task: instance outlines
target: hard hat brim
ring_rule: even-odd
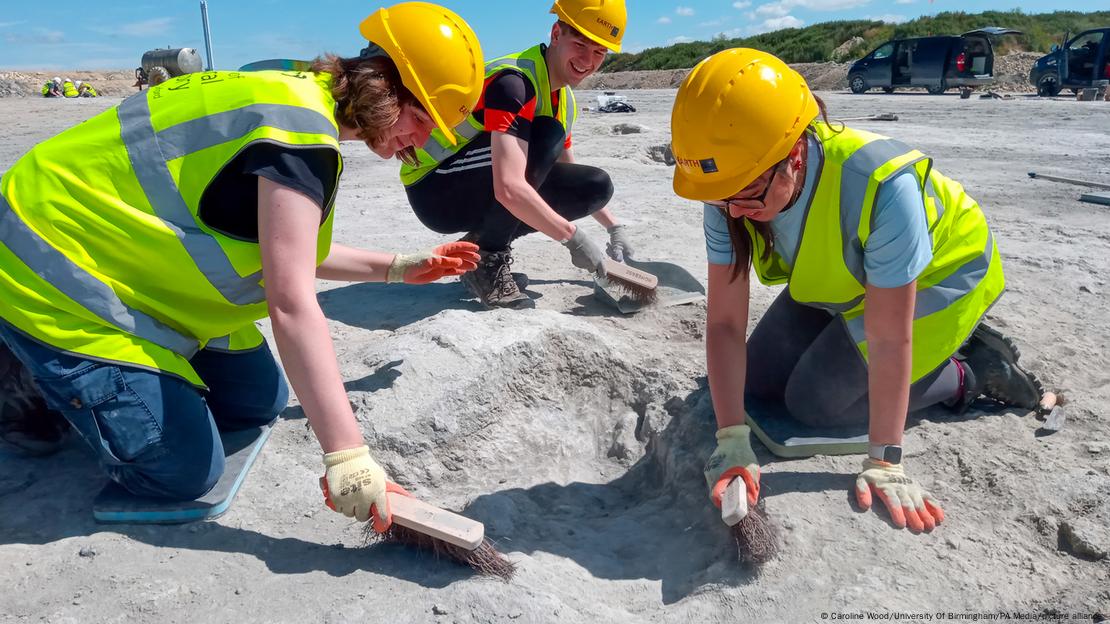
[[[732,196],[744,189],[763,173],[753,168],[735,175],[716,180],[710,183],[703,180],[695,180],[690,176],[684,173],[682,169],[676,168],[673,181],[673,189],[676,195],[688,199],[698,201],[718,201]]]
[[[583,36],[615,53],[619,53],[622,47],[620,42],[614,43],[604,39],[583,28],[567,15],[558,11],[553,7],[548,13],[554,14],[562,21],[568,24]]]

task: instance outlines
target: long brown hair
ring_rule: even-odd
[[[753,259],[753,243],[744,226],[744,221],[748,220],[751,224],[755,234],[761,238],[764,243],[761,259],[766,260],[774,251],[774,235],[769,222],[750,220],[745,217],[734,218],[729,213],[727,208],[720,208],[726,221],[734,257],[730,282],[735,281],[742,272],[746,274],[750,271]],[[822,118],[826,125],[831,125],[827,112],[827,106],[820,97],[814,95]],[[815,130],[812,122],[801,137],[804,138]],[[839,133],[844,129],[841,125],[841,129],[833,131]]]
[[[423,110],[416,98],[404,85],[395,65],[389,58],[384,56],[343,58],[332,54],[326,54],[313,61],[311,72],[326,72],[332,75],[331,93],[336,102],[336,119],[341,124],[361,130],[363,140],[371,146],[381,140],[385,134],[399,119],[403,105],[414,105]],[[398,158],[408,164],[416,164],[415,148],[409,147],[398,153]]]

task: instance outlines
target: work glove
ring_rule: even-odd
[[[475,269],[480,259],[477,245],[470,242],[459,241],[441,245],[428,252],[407,255],[397,254],[389,267],[386,278],[386,283],[426,284],[447,276],[459,275]]]
[[[605,256],[600,247],[586,236],[580,228],[576,227],[575,232],[569,240],[563,243],[570,252],[572,263],[576,267],[589,271],[602,277],[607,276],[603,264]]]
[[[759,482],[760,472],[758,463],[750,441],[750,427],[746,425],[735,425],[719,429],[716,434],[717,448],[705,465],[704,472],[711,499],[716,507],[721,508],[721,498],[729,483],[736,477],[742,478],[745,484],[749,508],[754,507],[758,500],[760,486]]]
[[[626,235],[624,225],[618,224],[606,229],[610,236],[610,240],[606,248],[608,255],[613,259],[619,262],[624,262],[626,258],[630,259],[633,258],[634,250]]]
[[[889,511],[892,521],[899,529],[908,526],[913,532],[930,531],[945,518],[943,511],[927,492],[912,479],[906,476],[901,465],[867,458],[863,463],[863,471],[859,474],[856,484],[856,495],[859,506],[864,510],[870,509],[872,502],[872,491],[882,501]]]
[[[322,457],[326,472],[320,483],[326,506],[333,510],[363,522],[373,518],[373,529],[379,533],[387,530],[391,524],[392,519],[387,498],[387,478],[385,472],[370,456],[369,447],[365,446],[327,453]]]

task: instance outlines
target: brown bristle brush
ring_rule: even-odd
[[[727,487],[722,497],[721,515],[723,520],[730,528],[733,537],[737,543],[739,558],[745,564],[757,567],[777,556],[779,545],[779,536],[773,523],[768,518],[761,503],[757,506],[749,510],[746,489],[743,479],[735,478]]]
[[[388,493],[392,522],[390,528],[383,534],[376,533],[369,522],[364,529],[364,537],[367,543],[378,542],[393,542],[432,552],[437,558],[443,556],[470,567],[479,574],[498,577],[506,581],[510,580],[515,570],[515,565],[493,547],[492,542],[484,537],[484,524],[423,502],[413,497],[393,492]]]
[[[655,303],[657,299],[658,276],[654,275],[608,258],[603,261],[603,266],[606,272],[605,280],[638,303],[648,305]]]

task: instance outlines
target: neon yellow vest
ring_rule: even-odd
[[[310,147],[332,149],[342,167],[329,75],[294,72],[208,72],[185,75],[156,86],[40,144],[22,158],[0,179],[0,317],[21,331],[56,348],[89,357],[164,371],[203,385],[188,361],[201,347],[238,350],[262,344],[253,322],[267,315],[258,243],[226,236],[209,228],[197,215],[201,195],[222,169],[251,144],[265,142],[296,148]],[[324,261],[330,247],[334,197],[328,197],[317,243],[317,263]]]
[[[50,82],[46,82],[42,88],[41,92],[43,96],[48,96],[53,88],[53,81],[48,81]]]
[[[65,81],[63,84],[63,93],[64,97],[70,98],[78,96],[78,92],[73,82],[69,81]]]
[[[763,261],[764,242],[745,220],[753,245],[753,265],[760,281],[767,285],[787,283],[791,297],[800,303],[840,314],[865,361],[868,353],[864,325],[866,281],[863,250],[871,231],[872,213],[880,183],[910,169],[921,184],[934,259],[918,277],[913,324],[911,381],[916,381],[938,367],[958,349],[1005,288],[1000,257],[982,210],[960,185],[932,169],[932,159],[898,141],[867,132],[849,129],[836,133],[825,124],[816,123],[816,133],[822,147],[820,175],[810,205],[793,208],[806,210],[803,231],[793,266],[789,266],[777,252]]]
[[[530,82],[535,91],[537,101],[535,117],[553,117],[563,124],[566,135],[570,136],[572,128],[577,116],[577,105],[572,91],[568,86],[559,89],[558,106],[556,111],[550,96],[551,90],[546,64],[541,46],[537,45],[522,52],[501,57],[488,62],[485,67],[486,80],[503,71],[509,69],[519,72]],[[400,174],[403,184],[408,187],[417,182],[484,132],[484,125],[471,115],[452,130],[458,144],[452,146],[440,129],[435,129],[422,149],[416,149],[418,160],[417,166],[402,165]]]

